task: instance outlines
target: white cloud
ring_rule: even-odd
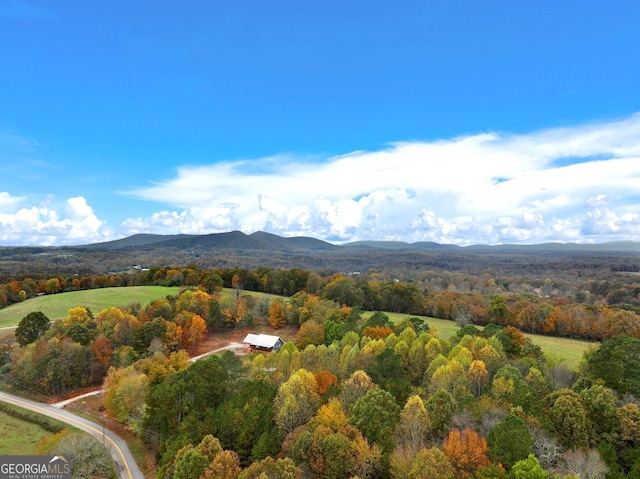
[[[55,209],[44,205],[20,208],[13,211],[0,212],[0,244],[7,245],[40,245],[83,244],[102,241],[109,239],[112,233],[101,220],[97,218],[92,209],[83,197],[69,198],[61,208],[67,214],[61,218]],[[0,197],[0,205],[16,206],[26,198],[13,198],[6,192],[1,192]]]
[[[284,155],[252,160],[232,161],[202,166],[179,166],[175,176],[122,194],[166,206],[148,217],[123,219],[116,230],[110,230],[82,197],[69,199],[64,208],[50,204],[16,209],[29,201],[0,192],[1,243],[80,243],[143,232],[165,234],[187,233],[200,234],[237,230],[248,232],[263,230],[286,236],[305,235],[338,242],[365,239],[388,239],[461,244],[532,243],[551,241],[593,242],[640,238],[640,202],[636,201],[640,190],[640,113],[626,119],[553,129],[518,136],[495,132],[437,141],[396,143],[378,151],[359,151],[326,159]]]
[[[163,202],[183,208],[177,228],[198,233],[201,222],[214,218],[217,228],[234,228],[246,231],[265,229],[280,234],[302,234],[334,240],[377,239],[429,240],[465,244],[476,242],[602,241],[630,237],[640,232],[634,219],[640,212],[639,206],[624,199],[637,194],[640,188],[640,114],[622,120],[547,130],[526,135],[489,133],[431,142],[406,142],[393,144],[378,152],[357,152],[312,162],[285,156],[196,167],[181,167],[176,177],[129,193],[138,198]]]
[[[24,199],[23,197],[13,197],[7,192],[0,192],[0,212],[7,210],[7,211],[14,207]]]

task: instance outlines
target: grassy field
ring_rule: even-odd
[[[525,336],[542,349],[544,353],[547,353],[563,359],[566,366],[573,369],[577,367],[582,357],[584,351],[592,347],[597,347],[599,343],[590,342],[566,338],[529,334],[525,333]],[[396,313],[384,313],[389,316],[390,320],[395,323],[399,323],[408,318],[413,317],[418,317],[425,320],[431,329],[435,329],[439,332],[440,336],[447,338],[455,334],[459,329],[455,322],[446,320],[428,317]],[[363,314],[363,317],[367,317],[374,313],[368,312]]]
[[[53,435],[39,426],[19,419],[0,411],[0,455],[30,455],[35,454],[37,445],[41,438]]]
[[[41,311],[51,320],[65,318],[69,309],[79,306],[89,307],[94,314],[103,309],[115,306],[125,306],[131,303],[139,303],[144,306],[153,300],[178,293],[179,288],[173,287],[151,286],[131,286],[133,287],[106,288],[69,292],[37,297],[0,309],[0,327],[12,326],[17,325],[24,316],[33,311]]]
[[[38,297],[0,309],[0,327],[14,326],[31,311],[41,311],[52,320],[66,317],[68,309],[79,306],[87,306],[95,313],[105,308],[116,306],[125,306],[131,303],[139,303],[144,306],[155,299],[177,294],[180,289],[158,286],[142,286],[138,287],[106,288],[57,294]],[[540,346],[545,353],[550,353],[565,359],[565,364],[570,367],[575,368],[578,364],[585,350],[597,344],[589,342],[556,337],[526,334],[534,343]],[[449,337],[456,333],[459,328],[451,321],[427,317],[422,317],[431,328],[436,328],[442,337]],[[392,321],[398,323],[413,315],[395,313],[387,313]],[[233,299],[236,293],[234,289],[225,289],[222,293],[222,300]],[[279,296],[241,290],[241,294],[249,294],[273,299]],[[365,312],[363,316],[368,317],[372,312]]]

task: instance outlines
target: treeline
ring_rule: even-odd
[[[622,334],[640,338],[640,284],[633,282],[613,282],[606,280],[590,280],[570,288],[561,282],[498,278],[474,278],[456,273],[431,273],[429,279],[425,277],[402,281],[382,273],[320,275],[314,272],[300,269],[276,269],[264,267],[251,270],[238,268],[205,270],[193,265],[185,268],[155,268],[133,274],[120,274],[73,278],[25,278],[9,280],[0,286],[0,305],[7,305],[39,295],[84,289],[138,285],[182,286],[199,288],[208,293],[214,293],[223,287],[288,296],[303,292],[347,306],[370,311],[386,311],[428,316],[456,321],[461,325],[469,323],[480,325],[491,323],[514,326],[527,332],[593,340],[600,340]],[[237,322],[237,316],[244,316],[241,303],[228,322]],[[559,290],[573,290],[573,295],[565,296],[557,294]]]

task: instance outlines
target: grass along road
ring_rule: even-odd
[[[114,433],[100,425],[64,410],[59,409],[52,406],[39,403],[6,393],[0,391],[0,400],[31,411],[40,414],[53,418],[59,421],[64,422],[84,431],[104,442],[110,452],[115,464],[118,477],[122,479],[144,479],[143,475],[136,463],[129,449],[124,441]]]
[[[0,411],[0,455],[32,455],[36,453],[36,449],[41,439],[53,435],[38,425],[22,420]]]

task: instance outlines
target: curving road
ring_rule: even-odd
[[[144,479],[144,476],[138,467],[129,449],[124,440],[109,430],[98,424],[59,408],[29,400],[0,391],[0,400],[58,420],[71,425],[88,433],[104,443],[110,452],[114,462],[118,479]]]

